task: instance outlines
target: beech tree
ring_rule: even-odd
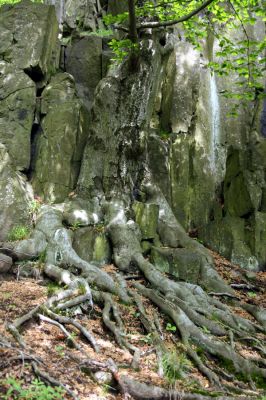
[[[255,384],[263,386],[266,376],[264,333],[266,329],[266,313],[259,305],[245,302],[217,273],[212,255],[200,242],[190,237],[179,222],[151,164],[149,144],[151,110],[156,101],[157,91],[163,60],[161,49],[155,37],[134,74],[127,74],[127,68],[120,68],[100,80],[95,91],[88,130],[84,128],[85,138],[80,170],[72,191],[63,199],[34,203],[31,235],[21,240],[0,242],[0,246],[11,259],[22,262],[35,261],[44,275],[57,282],[61,289],[5,327],[19,344],[19,354],[23,360],[30,357],[34,372],[54,385],[63,386],[47,374],[42,373],[43,365],[39,367],[21,329],[25,323],[35,318],[58,326],[79,355],[75,358],[79,371],[83,365],[93,375],[95,370],[111,371],[122,393],[137,399],[209,399],[214,394],[205,390],[209,385],[217,399],[236,400],[238,393],[242,399],[257,395]],[[130,0],[127,11],[119,15],[106,17],[105,23],[126,33],[123,40],[114,40],[110,43],[120,60],[129,54],[141,55],[141,31],[149,29],[165,29],[176,24],[183,24],[181,32],[195,47],[200,47],[200,40],[214,34],[220,46],[218,53],[225,61],[211,61],[210,66],[221,75],[237,72],[243,85],[247,84],[246,96],[262,91],[261,81],[264,66],[262,54],[266,43],[250,37],[245,24],[255,23],[262,13],[262,6],[256,0],[234,0],[221,3],[215,0],[209,2],[165,0],[134,2]],[[190,359],[199,372],[207,378],[209,383],[197,390],[198,394],[188,394],[144,384],[123,374],[123,365],[116,367],[112,362],[100,363],[78,341],[64,326],[79,332],[96,353],[104,352],[104,345],[86,327],[83,320],[75,320],[77,305],[86,318],[100,314],[103,324],[120,347],[131,354],[129,367],[140,368],[140,358],[150,354],[126,327],[126,310],[130,310],[130,314],[147,334],[158,363],[158,374],[166,377],[169,370],[183,375],[182,364],[186,367],[186,360]],[[82,227],[105,236],[110,246],[113,265],[105,268],[77,251],[74,245],[74,231]],[[42,168],[51,169],[50,161],[55,158],[56,170],[65,166],[57,161],[57,151],[66,154],[61,146],[50,147],[43,158],[36,154]],[[168,269],[160,268],[152,257],[152,250],[170,262]],[[246,39],[232,40],[225,33],[239,26]],[[0,348],[12,348],[10,335],[0,332]],[[68,140],[67,131],[72,131],[71,126],[67,127],[65,107],[62,122],[63,141]],[[61,184],[46,181],[41,190],[35,190],[37,195]],[[42,102],[48,101],[53,79],[42,91]],[[163,331],[174,332],[170,353]],[[66,91],[74,89],[73,77],[66,76]],[[45,117],[40,111],[40,129],[45,127]],[[72,398],[77,399],[76,394],[63,385]],[[53,112],[58,112],[52,99],[50,104]],[[56,83],[54,87],[56,100],[59,91]],[[30,3],[26,3],[27,12],[32,12]],[[192,386],[184,386],[187,391],[194,390]],[[52,135],[57,131],[51,122]],[[76,157],[69,157],[71,166]],[[19,18],[19,6],[14,17]],[[77,128],[78,136],[83,125]]]
[[[128,53],[135,58],[137,53],[140,33],[148,29],[156,30],[174,26],[179,24],[186,39],[192,43],[196,48],[200,49],[204,38],[211,35],[218,41],[218,50],[215,55],[217,60],[210,60],[209,66],[220,76],[236,73],[239,77],[237,85],[244,88],[241,92],[229,93],[224,93],[225,96],[251,101],[264,96],[263,79],[265,71],[265,59],[266,39],[254,37],[251,26],[265,21],[265,14],[263,2],[259,0],[227,0],[222,2],[217,0],[209,0],[201,2],[194,0],[189,1],[177,0],[146,0],[142,1],[128,0],[128,11],[116,16],[108,15],[105,19],[107,25],[112,25],[115,29],[127,32],[128,38],[121,40],[112,40],[111,45],[116,55],[117,60],[121,61]],[[238,40],[232,40],[229,33],[233,30],[240,30]]]

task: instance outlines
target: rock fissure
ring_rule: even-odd
[[[58,293],[14,321],[6,327],[27,354],[29,347],[19,329],[36,316],[46,323],[57,325],[82,357],[78,364],[89,363],[90,356],[63,325],[74,326],[98,354],[101,350],[100,341],[71,315],[76,310],[88,316],[98,308],[104,325],[121,348],[126,349],[131,355],[130,367],[138,368],[145,354],[127,332],[122,307],[134,307],[142,328],[147,332],[157,358],[159,374],[164,374],[166,347],[158,315],[162,313],[173,333],[174,351],[181,351],[224,397],[233,399],[234,388],[228,384],[232,381],[241,395],[252,389],[259,393],[254,385],[254,376],[262,380],[266,378],[265,357],[265,311],[260,307],[240,302],[235,292],[217,273],[209,250],[187,234],[186,228],[223,253],[251,269],[265,264],[266,254],[263,247],[266,229],[264,199],[262,193],[265,183],[260,175],[265,169],[265,145],[254,130],[250,134],[251,139],[249,161],[246,155],[246,133],[240,136],[241,124],[235,128],[235,133],[229,138],[227,121],[222,121],[224,104],[219,106],[222,130],[219,134],[219,143],[212,138],[211,110],[207,109],[210,93],[208,73],[198,61],[202,58],[185,42],[174,42],[166,56],[160,49],[169,42],[155,33],[141,41],[139,69],[131,74],[126,61],[104,73],[103,37],[91,36],[82,37],[79,29],[83,23],[90,31],[96,31],[95,4],[89,1],[91,14],[87,14],[83,8],[70,12],[75,3],[69,2],[64,13],[65,23],[78,34],[64,49],[64,72],[59,70],[58,31],[54,9],[50,6],[22,3],[12,6],[10,20],[19,25],[16,12],[26,9],[35,28],[34,45],[16,73],[23,80],[27,75],[37,84],[37,106],[35,85],[19,86],[3,99],[8,104],[0,107],[0,116],[7,109],[18,114],[14,134],[28,137],[21,147],[5,140],[5,133],[0,124],[0,150],[0,199],[3,206],[0,213],[1,233],[1,251],[7,258],[0,258],[5,270],[11,268],[12,261],[40,262],[42,273],[62,286]],[[172,394],[163,389],[126,379],[111,361],[98,368],[111,372],[121,391],[135,398],[170,398]],[[220,150],[229,139],[223,177],[212,172],[210,151]],[[27,237],[12,243],[7,240],[11,230],[17,223],[32,224],[32,231]],[[257,344],[255,357],[244,358],[240,342],[252,336]],[[39,367],[32,363],[35,373],[56,385],[61,384]],[[14,44],[13,65],[21,51],[22,38],[18,35]],[[253,316],[252,320],[235,312],[232,304]],[[183,394],[183,398],[205,399],[210,396]],[[106,261],[113,261],[115,271],[106,269]],[[26,171],[28,182],[15,170]],[[19,122],[26,118],[28,112],[30,116],[27,126]],[[152,308],[152,319],[145,308],[147,304]],[[186,62],[186,54],[193,55],[191,63]],[[82,11],[79,27],[76,12]],[[67,388],[68,395],[77,398],[75,393]],[[0,23],[6,11],[0,10]],[[6,347],[8,341],[2,340],[0,346]],[[11,80],[14,85],[16,74],[12,73]],[[247,352],[252,348],[247,339]],[[26,160],[21,156],[27,148]],[[41,30],[36,28],[41,18]],[[27,90],[24,99],[19,95]],[[251,227],[248,233],[245,223]],[[66,310],[70,315],[62,315]]]

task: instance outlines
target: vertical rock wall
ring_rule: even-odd
[[[114,13],[123,11],[126,3],[89,0],[89,7],[83,2],[55,1],[58,23],[54,7],[25,1],[13,6],[4,6],[0,10],[0,140],[2,148],[1,177],[0,189],[3,206],[0,215],[0,219],[7,228],[3,230],[2,237],[6,236],[16,220],[29,223],[28,204],[33,197],[28,181],[32,183],[36,194],[46,201],[61,202],[78,186],[78,192],[86,199],[103,194],[112,196],[114,192],[123,197],[132,198],[145,172],[145,165],[149,166],[153,176],[181,224],[208,245],[244,267],[253,268],[263,267],[266,263],[265,241],[266,237],[266,144],[263,125],[265,110],[258,104],[249,104],[248,109],[241,105],[239,118],[230,119],[226,116],[232,106],[231,102],[221,96],[221,92],[230,87],[234,78],[219,79],[210,73],[205,64],[213,57],[210,42],[203,55],[197,52],[182,38],[182,34],[171,34],[161,40],[151,37],[143,41],[143,58],[139,74],[126,78],[129,72],[123,67],[106,74],[110,52],[107,45],[108,40],[96,32],[103,27],[100,17],[109,9]],[[58,21],[63,35],[60,58]],[[5,181],[8,177],[10,184],[6,193]]]
[[[172,39],[171,35],[168,40],[174,43],[172,53],[166,56],[163,65],[161,83],[154,109],[151,125],[149,156],[151,167],[176,216],[183,226],[207,245],[244,267],[252,269],[262,268],[266,265],[265,250],[265,174],[266,144],[261,127],[261,116],[263,110],[262,105],[251,103],[245,106],[240,104],[238,118],[229,118],[228,114],[233,105],[232,100],[224,98],[221,94],[224,90],[231,88],[235,77],[217,78],[206,69],[209,54],[200,54],[182,40]]]

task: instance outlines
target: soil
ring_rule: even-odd
[[[73,327],[67,327],[83,350],[83,354],[76,350],[69,347],[61,330],[55,326],[47,323],[34,320],[24,326],[23,336],[27,344],[35,355],[39,356],[43,362],[40,367],[53,377],[66,385],[82,400],[100,400],[123,399],[117,389],[115,383],[99,384],[91,376],[81,372],[79,367],[73,356],[84,358],[84,354],[94,360],[105,362],[111,357],[124,374],[128,374],[139,381],[161,386],[171,386],[169,382],[158,375],[157,359],[149,337],[136,316],[137,309],[133,306],[126,306],[120,303],[120,311],[123,316],[126,332],[131,343],[139,347],[144,355],[140,360],[140,367],[138,371],[134,371],[129,367],[133,357],[129,352],[118,347],[114,339],[103,325],[102,318],[102,311],[97,305],[85,315],[77,315],[76,317],[94,336],[101,350],[98,354],[74,331]],[[0,275],[0,335],[4,334],[9,337],[10,341],[14,342],[5,330],[6,323],[10,322],[29,311],[39,304],[45,301],[51,289],[50,281],[39,279],[22,278],[10,275]],[[235,289],[236,296],[244,302],[266,307],[266,272],[250,273],[245,273],[237,266],[213,252],[216,268],[220,275],[231,285],[239,285]],[[15,343],[12,349],[0,348],[0,395],[6,392],[5,378],[14,377],[23,381],[26,388],[35,377],[32,370],[31,365],[18,359],[19,351]],[[206,378],[191,365],[184,379],[175,381],[175,389],[182,391],[205,391],[207,395],[213,393]],[[179,346],[179,337],[168,319],[160,315],[160,322],[165,343],[170,352],[174,345]],[[247,358],[257,356],[256,350],[250,351],[243,345],[240,353]],[[147,299],[143,299],[148,314],[152,315],[155,308]],[[242,309],[234,307],[234,311],[249,319],[254,319]],[[108,265],[103,268],[109,273],[116,273],[116,268],[112,265]],[[228,303],[228,299],[221,297],[220,299]],[[63,399],[69,399],[69,395],[64,395]],[[210,364],[216,361],[210,359]],[[182,353],[182,347],[180,343],[180,350]]]

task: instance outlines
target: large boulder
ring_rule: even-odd
[[[71,45],[67,47],[65,54],[65,63],[66,71],[72,75],[75,79],[78,94],[87,108],[90,109],[92,104],[95,89],[102,77],[102,46],[103,48],[102,38],[97,36],[90,36],[74,41]]]
[[[86,30],[90,30],[95,31],[97,27],[97,14],[98,10],[96,0],[68,0],[65,5],[65,12],[64,21],[70,28],[74,29],[78,29],[78,28]]]
[[[135,219],[140,228],[142,235],[142,239],[152,239],[156,238],[157,234],[157,230],[159,213],[159,206],[156,204],[149,203],[133,202],[133,209],[135,213]]]
[[[108,13],[115,15],[122,13],[123,13],[128,10],[128,7],[127,0],[109,0],[108,3]]]
[[[249,241],[247,235],[249,232],[249,227],[246,226],[244,218],[229,216],[212,221],[207,225],[200,228],[199,233],[205,244],[207,244],[213,249],[242,267],[251,270],[258,270],[258,261],[254,254],[249,246]]]
[[[106,235],[104,227],[101,225],[96,226],[88,227],[81,228],[76,230],[74,234],[73,247],[74,249],[80,257],[89,262],[92,262],[101,266],[102,265],[107,264],[111,262],[111,248],[110,243]]]
[[[27,170],[30,164],[31,148],[31,131],[34,118],[36,89],[35,84],[24,72],[15,68],[4,62],[0,62],[0,142],[4,144],[9,152],[14,164],[18,170]]]
[[[33,3],[27,0],[25,0],[17,4],[3,7],[0,8],[0,34],[1,38],[0,53],[1,58],[14,66],[18,69],[24,70],[33,80],[40,83],[47,80],[52,72],[54,72],[58,65],[59,56],[58,25],[55,13],[54,7],[45,5],[40,3]]]
[[[229,118],[228,114],[233,108],[234,100],[223,97],[221,93],[231,90],[238,77],[232,75],[220,78],[211,73],[205,65],[210,61],[215,61],[216,42],[207,37],[202,54],[184,40],[182,31],[178,30],[179,41],[170,34],[162,41],[164,58],[160,83],[158,87],[150,125],[151,129],[148,140],[149,166],[156,180],[178,220],[186,230],[196,234],[209,246],[243,267],[251,269],[264,268],[266,261],[262,244],[265,228],[264,214],[266,210],[266,143],[263,133],[265,106],[250,104],[248,111],[240,101],[237,118]]]
[[[9,271],[11,269],[13,262],[12,258],[4,254],[1,254],[0,252],[0,273],[5,273]]]
[[[55,14],[54,7],[28,1],[23,1],[14,5],[7,5],[0,8],[0,35],[1,39],[0,50],[0,142],[5,144],[14,164],[18,170],[27,172],[30,167],[31,151],[31,136],[36,107],[36,86],[41,89],[58,67],[60,46],[58,40],[58,26]]]
[[[174,276],[179,279],[193,283],[198,283],[200,277],[202,258],[199,254],[190,250],[183,248],[184,249],[178,248],[166,248],[152,247],[150,259],[153,264],[160,270],[164,272],[168,273]]]
[[[9,233],[14,226],[22,225],[23,226],[31,224],[30,212],[29,208],[30,204],[33,199],[33,194],[30,186],[26,181],[25,177],[14,170],[8,153],[4,145],[0,144],[0,205],[1,203],[0,212],[0,240],[4,240],[7,239]]]
[[[33,176],[32,183],[35,190],[45,201],[60,202],[74,189],[79,172],[82,155],[88,129],[87,124],[87,115],[76,95],[75,90],[75,84],[72,76],[66,73],[62,73],[54,76],[49,85],[43,90],[42,97],[41,113],[44,117],[41,123],[42,130],[36,140],[36,155],[35,170]]]

